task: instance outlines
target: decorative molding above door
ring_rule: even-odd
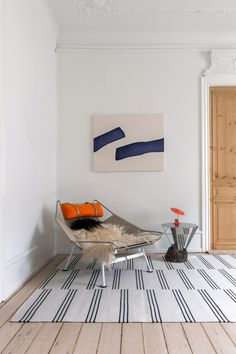
[[[216,50],[211,52],[211,60],[210,67],[204,72],[205,76],[209,76],[211,74],[236,74],[236,50]]]

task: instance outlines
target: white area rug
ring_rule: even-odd
[[[106,271],[107,288],[103,289],[99,287],[101,283],[101,272],[96,260],[89,262],[85,257],[78,255],[72,261],[68,271],[62,271],[64,261],[39,287],[20,308],[13,317],[11,321],[28,322],[171,322],[236,322],[236,255],[189,255],[189,260],[184,263],[167,263],[161,255],[148,256],[154,268],[154,273],[147,273],[145,263],[142,258],[116,264],[114,268]]]

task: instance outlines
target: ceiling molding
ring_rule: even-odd
[[[86,16],[95,15],[100,15],[123,14],[137,15],[140,14],[154,14],[158,15],[179,14],[210,14],[215,13],[213,14],[219,13],[223,14],[234,13],[236,12],[236,8],[174,8],[170,9],[158,8],[138,8],[134,7],[124,8],[118,7],[114,5],[114,0],[70,0],[78,7],[78,15],[88,15]]]
[[[211,51],[211,53],[218,52],[222,52],[224,53],[231,52],[235,53],[235,59],[236,55],[235,45],[231,47],[225,47],[224,50],[222,45],[222,50],[214,50],[216,47],[216,45],[210,44],[201,45],[197,44],[195,45],[167,44],[168,45],[160,44],[149,45],[147,44],[132,44],[128,45],[110,44],[67,44],[59,43],[57,47],[57,51],[66,51],[89,50],[181,50],[204,51]]]

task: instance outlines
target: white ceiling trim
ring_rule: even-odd
[[[95,33],[91,31],[64,31],[58,42],[59,48],[70,49],[83,48],[90,49],[99,48],[112,49],[116,48],[137,49],[190,49],[194,48],[201,49],[236,49],[236,34],[227,32],[219,34],[212,33],[208,34],[184,33],[164,33],[137,31],[134,33],[130,33],[127,31],[117,33],[113,31],[100,31]]]
[[[222,14],[234,13],[236,12],[236,8],[175,8],[171,9],[157,8],[145,8],[131,7],[127,8],[123,7],[118,7],[114,5],[112,0],[71,0],[77,7],[79,11],[78,14],[81,15],[99,15],[122,14],[129,14],[133,15],[138,14],[155,14],[160,15],[167,14],[180,14],[180,15],[184,13],[189,14],[195,14],[218,13],[224,13]]]
[[[215,45],[210,44],[202,45],[197,44],[195,45],[168,44],[166,45],[160,44],[152,45],[142,44],[132,45],[98,44],[60,44],[60,42],[57,46],[57,51],[62,51],[93,50],[187,50],[200,51],[198,50],[206,51],[217,50]],[[220,49],[231,50],[235,50],[235,44],[231,46],[220,46]]]

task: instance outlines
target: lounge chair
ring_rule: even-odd
[[[129,245],[118,247],[116,243],[110,240],[96,241],[75,240],[74,231],[69,227],[70,223],[64,217],[61,208],[62,204],[58,199],[56,206],[55,220],[58,225],[63,232],[68,238],[72,245],[72,249],[63,270],[67,270],[74,252],[75,248],[79,248],[83,252],[83,244],[90,244],[94,243],[99,244],[111,244],[116,260],[111,263],[116,263],[143,256],[146,262],[148,272],[153,272],[152,268],[145,253],[144,248],[153,244],[161,238],[162,232],[149,230],[144,230],[138,227],[117,215],[100,202],[96,200],[92,202],[98,203],[111,215],[102,222],[112,224],[118,225],[124,227],[125,232],[137,236],[151,234],[156,236],[156,241],[149,241],[141,242]],[[102,262],[101,266],[102,276],[102,282],[101,287],[104,288],[107,286],[105,276],[105,268],[106,264]],[[62,222],[59,218],[59,209],[60,207]],[[128,251],[134,251],[134,253],[128,253]]]

